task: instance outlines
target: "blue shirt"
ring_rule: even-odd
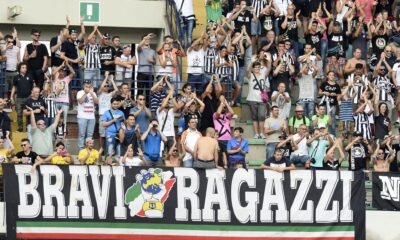
[[[326,152],[327,147],[329,147],[329,143],[328,141],[323,139],[324,140],[314,140],[308,147],[308,151],[310,158],[314,158],[315,159],[315,163],[312,163],[310,164],[312,167],[321,168],[323,167],[323,163]]]
[[[160,151],[161,147],[161,143],[162,139],[160,133],[159,134],[158,130],[154,136],[152,131],[150,131],[147,136],[147,137],[144,142],[144,156],[145,160],[150,161],[148,160],[157,161],[161,160]]]
[[[243,151],[248,153],[249,151],[248,140],[242,138],[242,139],[243,140],[239,141],[235,138],[233,138],[229,140],[227,146],[227,150],[234,150],[240,147]],[[232,162],[238,160],[243,160],[245,159],[245,155],[239,152],[234,154],[229,154],[229,161]]]
[[[108,122],[112,120],[113,120],[114,117],[121,117],[124,119],[125,119],[124,114],[121,110],[114,110],[110,109],[112,113],[113,116],[112,117],[109,110],[105,111],[102,117],[103,122]],[[118,132],[121,127],[121,122],[122,122],[119,118],[115,123],[115,124],[113,123],[107,127],[106,128],[106,132],[105,130],[106,137],[115,136]]]
[[[147,115],[143,108],[142,110],[136,118],[136,125],[139,124],[139,129],[141,134],[143,134],[148,128],[150,121],[149,117]],[[130,113],[133,113],[138,111],[138,107],[136,106],[130,110]]]

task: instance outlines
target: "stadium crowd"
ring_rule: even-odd
[[[203,168],[223,168],[248,167],[249,141],[243,137],[243,127],[230,127],[235,117],[234,109],[242,107],[244,102],[250,108],[254,139],[264,139],[266,143],[266,156],[261,168],[281,171],[297,168],[338,170],[343,161],[349,161],[348,170],[368,170],[370,165],[377,171],[398,171],[397,154],[400,149],[398,132],[395,128],[400,126],[400,11],[395,10],[394,0],[325,0],[262,0],[240,1],[206,0],[207,25],[198,39],[191,39],[196,18],[191,0],[174,0],[180,16],[181,35],[179,40],[166,35],[158,49],[153,49],[155,34],[149,32],[137,45],[137,56],[131,45],[122,45],[120,37],[101,32],[101,27],[95,25],[87,35],[82,17],[80,30],[70,26],[70,20],[50,42],[50,53],[40,41],[41,30],[31,30],[32,43],[26,46],[24,53],[20,54],[21,45],[16,28],[11,34],[2,34],[1,57],[6,94],[0,101],[0,162],[32,164],[34,169],[41,164],[99,164],[137,166],[177,166]],[[79,153],[69,153],[66,148],[68,113],[74,105],[77,111]],[[18,132],[28,132],[28,138],[21,139],[22,152],[15,152],[10,135],[12,128],[6,108],[12,108],[17,112]],[[93,136],[97,122],[100,148],[95,150]],[[186,58],[185,75],[181,73],[182,58]],[[246,80],[248,85],[248,92],[241,91]],[[26,116],[26,130],[23,125]]]

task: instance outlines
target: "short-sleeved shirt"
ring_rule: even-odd
[[[161,140],[162,142],[161,134],[157,131],[154,135],[152,131],[150,131],[147,136],[147,137],[144,141],[144,158],[149,161],[150,160],[155,161],[159,161],[161,158],[160,154],[161,144]]]
[[[275,157],[270,157],[272,158],[267,159],[264,163],[265,166],[276,167],[288,167],[292,164],[290,160],[286,158],[283,158],[279,161],[276,160]]]
[[[38,156],[38,154],[36,152],[30,151],[29,154],[25,154],[23,151],[16,153],[16,157],[19,159],[24,158],[28,158],[28,163],[26,164],[33,164],[35,163]]]
[[[77,118],[88,119],[95,119],[95,109],[94,102],[93,98],[91,94],[87,94],[83,91],[85,90],[80,90],[77,94],[77,99],[79,100],[82,96],[86,94],[86,96],[84,101],[81,105],[78,100],[78,111]],[[93,94],[96,96],[96,95],[94,92]]]
[[[106,65],[103,63],[106,61],[114,61],[115,57],[116,57],[116,53],[115,49],[111,46],[106,46],[108,47],[102,46],[100,49],[100,55],[101,69],[102,73],[104,71],[114,71],[115,67],[115,65],[114,64]]]
[[[31,43],[26,46],[26,50],[29,56],[30,55],[36,50],[36,57],[34,58],[30,58],[28,61],[28,71],[32,72],[33,71],[37,69],[41,69],[43,67],[44,59],[45,55],[47,57],[49,56],[48,51],[45,45],[44,44],[34,45]]]
[[[328,115],[324,115],[323,118],[318,117],[317,124],[318,125],[320,123],[324,123],[326,127],[328,127],[329,117]],[[315,121],[317,119],[317,115],[313,115],[312,117],[312,121]]]
[[[228,142],[227,146],[227,150],[235,150],[239,148],[241,148],[243,151],[248,153],[249,151],[249,149],[248,140],[242,138],[239,142],[236,138],[231,138]],[[228,158],[230,163],[234,163],[240,161],[244,161],[245,157],[245,155],[239,152],[238,152],[234,154],[229,154]]]
[[[298,129],[300,125],[305,124],[308,128],[310,125],[310,121],[307,117],[303,116],[301,119],[298,119],[294,116],[288,120],[290,121],[288,122],[289,126],[294,128],[294,132],[297,132],[297,128]]]
[[[36,100],[29,98],[24,104],[23,109],[28,109],[25,107],[29,107],[33,109],[32,110],[40,109],[40,107],[45,107],[43,108],[47,109],[47,105],[45,101],[42,97],[40,97]],[[36,121],[40,120],[44,120],[46,116],[44,111],[39,112],[41,113],[34,113],[35,119]],[[26,119],[27,124],[30,124],[30,116],[27,116]]]
[[[13,86],[15,86],[16,87],[17,95],[18,98],[25,98],[30,97],[34,82],[32,77],[29,75],[21,76],[23,75],[18,75],[14,77],[13,82]]]
[[[366,169],[366,165],[365,161],[369,154],[367,145],[363,142],[361,142],[357,144],[354,144],[350,150],[348,151],[349,155],[349,170],[352,171]]]
[[[213,120],[215,128],[218,134],[218,140],[220,140],[229,141],[231,138],[231,127],[230,125],[232,117],[232,114],[229,113],[219,114],[219,116],[217,119],[217,115],[215,112],[213,115]]]
[[[339,169],[341,165],[339,161],[340,160],[334,159],[334,161],[333,162],[329,161],[324,161],[323,164],[323,169],[326,170],[339,170]]]
[[[139,125],[139,129],[141,134],[142,134],[146,131],[148,127],[150,122],[150,118],[147,115],[144,109],[142,109],[140,113],[136,116],[136,125]],[[139,110],[137,106],[136,106],[129,111],[132,113],[137,112]]]
[[[161,105],[163,100],[166,98],[167,94],[163,89],[161,92],[157,91],[151,92],[150,95],[150,108],[151,112],[156,112],[157,110]]]
[[[59,155],[52,157],[50,161],[51,164],[61,164],[65,165],[66,164],[70,164],[65,160],[68,158],[61,156],[57,156]]]
[[[308,148],[308,152],[311,159],[315,158],[315,163],[311,163],[311,165],[312,167],[321,168],[323,167],[323,163],[327,147],[329,146],[329,142],[327,140],[321,139],[319,140],[314,140]]]
[[[104,113],[102,117],[103,122],[108,122],[112,120],[116,117],[120,118],[121,116],[124,120],[125,118],[124,113],[121,111],[117,109],[118,110],[113,110],[111,109],[105,112]],[[121,123],[122,121],[123,120],[119,119],[114,123],[113,123],[107,127],[106,128],[106,137],[115,136],[118,132],[121,127]],[[112,116],[110,113],[111,110]]]
[[[71,80],[72,79],[68,76],[64,77],[66,78],[60,79],[55,79],[53,82],[53,92],[56,93],[56,96],[54,100],[55,102],[68,103],[69,103],[69,84]]]
[[[150,75],[152,75],[153,71],[153,64],[148,61],[148,59],[153,58],[155,58],[156,54],[156,52],[152,49],[148,47],[149,48],[142,48],[139,52],[138,60],[139,64],[138,72]]]
[[[284,120],[279,118],[275,118],[269,117],[271,118],[266,119],[264,124],[264,128],[267,129],[267,128],[273,130],[281,129],[281,128],[284,124]],[[266,136],[266,143],[280,142],[279,141],[279,137],[282,133],[282,131],[280,130]]]
[[[181,138],[181,142],[188,148],[193,151],[194,149],[194,147],[200,137],[202,136],[200,132],[196,131],[198,130],[193,131],[190,129],[186,129],[182,134]],[[184,157],[183,160],[184,161],[194,158],[193,157],[189,152],[186,152]]]
[[[175,115],[173,108],[168,109],[168,111],[161,110],[160,107],[157,111],[157,117],[160,127],[160,131],[161,129],[165,136],[170,137],[175,136],[175,130],[174,125]]]
[[[102,92],[98,97],[99,115],[103,115],[107,110],[111,108],[111,104],[112,92],[108,93]]]
[[[43,131],[42,131],[38,128],[32,128],[31,130],[32,144],[32,150],[38,154],[41,155],[50,155],[52,154],[54,149],[53,146],[53,135],[55,128],[54,129],[52,125]]]
[[[60,57],[61,49],[61,45],[56,51],[51,53],[51,65],[52,67],[55,66],[57,67],[61,65],[63,61]],[[58,36],[51,38],[50,43],[50,48],[56,45],[57,45],[58,42],[60,37]]]
[[[330,84],[326,81],[321,84],[320,88],[323,92],[334,93],[338,95],[341,94],[341,90],[339,85],[336,83],[333,85]],[[324,96],[324,103],[326,103],[328,101],[331,106],[337,106],[338,104],[337,97],[331,96]]]
[[[89,156],[85,162],[84,164],[89,165],[91,165],[96,164],[99,158],[99,152],[97,150],[93,149],[92,149]],[[87,150],[86,148],[81,150],[80,151],[78,155],[78,159],[82,159],[86,157],[87,155]]]
[[[78,53],[77,48],[75,43],[68,40],[64,42],[63,42],[61,46],[61,52],[64,52],[66,57],[67,57],[74,60],[78,58]],[[76,63],[72,63],[72,65],[74,68],[78,67],[78,64]]]

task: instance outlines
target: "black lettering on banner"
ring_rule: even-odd
[[[191,168],[156,168],[111,166],[76,166],[41,165],[35,173],[31,174],[31,165],[19,165],[3,164],[6,203],[7,239],[26,238],[43,238],[63,239],[66,235],[77,238],[85,234],[86,238],[104,237],[112,233],[114,237],[130,235],[134,239],[146,235],[156,239],[160,236],[169,236],[171,240],[175,234],[188,237],[195,236],[201,239],[210,239],[228,235],[240,239],[250,235],[254,237],[281,239],[275,235],[278,231],[280,237],[301,237],[307,239],[321,237],[365,239],[365,200],[364,177],[363,172],[343,171],[312,171],[304,170],[288,171],[282,173],[268,170],[242,169],[221,171],[217,169],[199,170]],[[301,232],[293,231],[301,228]]]

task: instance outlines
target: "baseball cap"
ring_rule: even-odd
[[[320,129],[321,128],[326,128],[326,124],[322,122],[318,124],[318,128]]]
[[[105,38],[110,39],[110,34],[108,33],[104,33],[102,37],[103,37],[103,40]]]
[[[69,29],[69,34],[76,33],[77,33],[79,32],[75,29]]]

